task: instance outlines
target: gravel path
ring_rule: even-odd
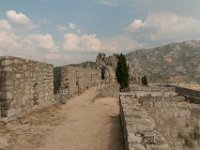
[[[16,150],[14,149],[29,150],[123,150],[124,148],[123,137],[119,114],[119,103],[117,98],[99,98],[94,101],[94,97],[97,95],[97,91],[95,88],[91,88],[82,94],[78,96],[73,97],[64,104],[55,109],[51,109],[46,112],[42,113],[38,112],[27,117],[30,118],[22,120],[22,125],[16,125],[10,124],[10,131],[12,127],[12,130],[10,135],[11,139],[10,140],[12,145],[9,149]],[[17,135],[15,139],[11,136]],[[12,126],[19,126],[15,128]]]

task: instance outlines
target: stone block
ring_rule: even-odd
[[[14,59],[13,62],[14,64],[18,64],[19,63],[19,59]]]
[[[5,90],[3,91],[13,91],[14,87],[13,84],[10,84],[4,87]]]
[[[161,102],[157,102],[154,104],[154,108],[155,107],[161,108],[162,104]]]
[[[161,99],[164,95],[164,93],[162,92],[152,92],[151,95],[151,97],[161,97]]]
[[[183,145],[176,145],[175,148],[175,150],[184,150]]]
[[[7,92],[6,95],[6,99],[12,99],[13,98],[13,94],[11,92]]]
[[[128,139],[129,143],[141,143],[142,142],[142,138],[141,135],[137,134],[139,135],[135,135],[134,133],[128,133]]]
[[[22,68],[23,70],[27,70],[27,65],[23,64]]]
[[[0,95],[1,100],[2,99],[6,99],[7,98],[6,95],[7,97],[6,93],[7,92],[2,92],[1,90]]]
[[[21,78],[23,76],[20,74],[16,74],[15,77],[17,78]]]
[[[16,109],[15,108],[11,108],[13,109],[7,110],[7,117],[9,118],[17,115],[18,113]]]
[[[6,66],[8,67],[3,67],[3,71],[10,72],[12,71],[12,66]]]
[[[129,146],[129,150],[147,150],[144,145],[140,144],[130,144]]]
[[[13,94],[10,92],[0,92],[0,98],[5,100],[12,99],[13,98]]]
[[[6,149],[7,149],[7,148],[9,145],[9,143],[5,137],[0,137],[0,149],[3,149],[1,150]]]
[[[8,66],[12,64],[12,60],[6,60],[2,61],[2,66]]]

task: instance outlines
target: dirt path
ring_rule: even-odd
[[[120,124],[118,98],[100,98],[93,101],[94,97],[98,94],[95,88],[92,88],[87,91],[79,96],[75,96],[67,101],[65,105],[57,106],[50,108],[43,112],[40,112],[33,114],[26,119],[21,120],[21,125],[17,125],[12,123],[7,128],[8,132],[7,132],[10,137],[9,141],[11,144],[8,149],[19,150],[85,150],[123,150],[123,139],[122,130]],[[14,134],[16,138],[12,138]]]

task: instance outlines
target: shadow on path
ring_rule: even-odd
[[[110,132],[110,140],[109,138],[110,142],[108,148],[108,150],[125,150],[125,146],[123,134],[123,130],[121,120],[120,115],[116,115],[118,116],[112,116],[110,117],[110,121],[112,124]]]

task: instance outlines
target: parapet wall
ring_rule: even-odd
[[[192,89],[190,89],[182,87],[176,86],[172,86],[175,87],[175,91],[180,95],[184,96],[186,99],[188,101],[192,103],[200,104],[200,91]]]
[[[151,84],[151,85],[147,87],[143,86],[139,86],[136,84],[134,84],[130,85],[130,86],[131,91],[138,91],[159,92],[159,91],[166,92],[171,92],[175,91],[177,93],[181,96],[184,96],[186,101],[188,101],[192,103],[200,104],[200,90],[191,89],[183,87],[181,87],[179,86],[166,83],[160,83],[156,84]]]
[[[162,91],[163,92],[170,92],[175,91],[175,87],[171,86],[167,86],[167,84],[152,84],[148,86],[143,86],[136,84],[131,84],[130,86],[130,90],[133,91],[139,91],[158,92]]]
[[[92,67],[88,67],[72,66],[64,66],[62,67],[61,68],[61,87],[63,88],[64,92],[66,95],[70,95],[74,93],[79,93],[91,87],[95,86],[100,79],[99,73],[97,69]]]
[[[120,103],[122,120],[124,128],[126,145],[128,150],[135,149],[142,149],[146,150],[154,148],[155,149],[161,149],[184,150],[198,150],[200,146],[200,108],[199,104],[188,103],[183,96],[179,96],[176,92],[154,92],[136,91],[131,93],[122,93],[120,96]],[[152,143],[150,139],[154,140]]]
[[[5,57],[0,57],[0,91],[1,113],[2,121],[8,121],[15,118],[23,116],[23,115],[35,110],[41,109],[55,103],[53,91],[53,65],[43,63],[26,59],[16,58],[18,57],[3,56]]]
[[[125,143],[126,150],[147,150],[154,149],[165,150],[169,150],[170,148],[167,142],[163,136],[158,132],[156,130],[156,124],[152,117],[151,117],[145,109],[140,106],[139,100],[135,98],[135,94],[131,93],[121,93],[120,96],[120,109],[121,117],[123,128],[124,133]]]

